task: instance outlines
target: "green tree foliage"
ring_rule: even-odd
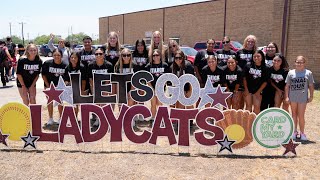
[[[12,42],[16,44],[22,44],[23,40],[22,42],[22,38],[21,40],[18,36],[13,35],[11,38],[12,38]],[[5,41],[6,41],[6,37],[3,37],[2,40]]]
[[[38,45],[47,44],[50,38],[50,36],[48,35],[42,35],[40,36],[39,36],[34,39],[34,43]]]
[[[82,41],[85,36],[89,36],[88,35],[82,32],[79,32],[81,33],[69,35],[66,39],[66,41],[68,41],[72,44],[82,44]]]

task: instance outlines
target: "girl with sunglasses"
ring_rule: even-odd
[[[264,54],[260,49],[253,54],[253,63],[246,66],[244,70],[245,74],[245,76],[243,79],[244,89],[244,94],[246,105],[246,110],[250,111],[251,113],[252,109],[252,105],[253,107],[253,111],[256,115],[260,113],[260,109],[262,97],[262,92],[266,86],[267,84],[267,80],[269,79],[269,75],[267,69],[265,65],[265,58]]]
[[[165,73],[169,73],[170,71],[170,69],[166,63],[162,61],[161,51],[159,49],[155,49],[152,53],[152,59],[148,65],[147,63],[146,69],[152,74],[154,79],[149,85],[153,87],[154,90],[157,81],[160,76]],[[156,114],[157,107],[161,105],[161,103],[155,95],[151,100],[151,111],[152,115],[151,124]]]
[[[185,60],[185,55],[181,50],[177,50],[173,57],[174,57],[174,61],[170,67],[171,72],[177,76],[178,77],[179,77],[185,74],[190,74],[194,75],[194,69],[191,63],[187,60]],[[186,97],[190,97],[191,95],[192,90],[190,84],[186,84],[184,87],[184,93]],[[183,106],[180,102],[177,102],[175,105],[176,108],[184,109],[187,108],[193,108],[193,106],[187,107]]]
[[[300,140],[304,141],[308,140],[305,131],[305,112],[307,104],[308,103],[312,102],[313,98],[314,90],[314,79],[311,71],[305,68],[306,58],[302,56],[297,56],[295,63],[295,69],[289,71],[287,77],[285,81],[287,83],[285,87],[285,98],[286,102],[290,103],[292,115],[295,125],[295,129],[292,139],[296,139],[299,134],[297,128],[299,125],[300,133]]]
[[[179,50],[179,46],[177,42],[174,40],[170,40],[168,45],[169,45],[168,49],[166,49],[165,54],[165,61],[168,65],[169,67],[173,64],[174,60],[174,54]]]
[[[223,67],[227,65],[227,60],[228,60],[230,56],[234,56],[236,55],[236,51],[235,53],[231,48],[231,44],[230,46],[231,41],[229,37],[227,36],[225,36],[222,41],[223,45],[223,49],[218,50],[216,51],[217,55],[218,65],[219,67]]]
[[[93,90],[94,85],[93,78],[93,73],[105,74],[114,72],[114,68],[112,64],[104,59],[105,55],[105,52],[103,48],[98,48],[95,52],[96,60],[90,63],[88,67],[87,75],[89,79],[90,84],[90,88],[91,92],[95,92]],[[92,118],[93,126],[97,127],[99,125],[99,121],[95,115],[94,114]]]
[[[64,75],[65,74],[65,70],[67,65],[62,62],[62,59],[63,53],[61,50],[57,49],[56,48],[53,52],[53,58],[54,59],[45,61],[42,68],[42,76],[44,83],[44,85],[45,89],[50,88],[50,84],[52,83],[56,86],[57,86],[59,79],[59,77]],[[46,125],[52,125],[56,123],[53,119],[53,102],[51,102],[48,106],[49,119]],[[59,117],[61,117],[61,114],[63,109],[62,105],[58,105]],[[58,124],[60,121],[59,119]]]
[[[273,99],[269,97],[274,97],[275,107],[279,107],[280,108],[282,103],[282,108],[287,111],[288,111],[289,104],[284,101],[284,94],[285,84],[286,86],[285,80],[287,76],[288,72],[288,64],[285,58],[282,54],[276,54],[274,58],[273,59],[273,65],[271,69],[270,70],[270,82],[272,86],[275,90],[275,92],[274,96],[270,96],[267,98],[271,99]]]

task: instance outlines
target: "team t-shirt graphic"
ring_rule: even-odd
[[[33,74],[35,71],[39,71],[39,64],[30,65],[28,64],[24,64],[24,68],[23,66],[24,70],[29,71],[29,74]]]
[[[85,61],[89,63],[95,60],[95,55],[81,55],[81,61]]]
[[[92,73],[103,74],[107,74],[108,73],[108,69],[92,69]]]
[[[284,77],[280,74],[273,74],[272,72],[271,77],[276,83],[278,83],[284,80]]]
[[[253,78],[255,79],[261,77],[261,70],[252,68],[250,68],[249,73],[252,74]]]
[[[240,54],[240,58],[246,61],[249,66],[251,64],[252,54]]]
[[[155,76],[159,76],[165,72],[165,68],[163,67],[159,67],[161,68],[150,68],[150,73],[154,74]]]
[[[212,84],[213,84],[220,81],[220,75],[207,75],[209,80],[210,80]]]
[[[64,74],[65,73],[65,69],[61,68],[49,67],[49,72],[53,74],[57,77]]]
[[[117,51],[111,50],[110,50],[108,54],[109,54],[110,58],[113,59],[116,57],[118,57],[118,55]]]
[[[226,75],[226,80],[228,80],[230,84],[237,80],[237,75],[236,74],[234,75]]]
[[[134,57],[133,59],[136,64],[140,66],[146,65],[147,63],[147,59],[143,57]]]

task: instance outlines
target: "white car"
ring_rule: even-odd
[[[74,49],[75,52],[79,52],[85,47],[82,45],[77,45]]]

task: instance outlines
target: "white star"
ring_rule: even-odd
[[[73,94],[72,87],[70,86],[66,86],[62,77],[60,75],[59,79],[58,84],[56,88],[56,89],[60,90],[64,90],[60,97],[61,101],[64,101],[70,104],[71,105],[73,105]],[[59,104],[55,103],[54,106],[56,106]]]
[[[226,149],[230,152],[232,153],[232,145],[237,141],[231,140],[229,140],[227,135],[226,134],[223,140],[217,140],[215,141],[221,145],[221,147],[219,151],[220,152],[224,150],[225,149]]]
[[[36,141],[41,137],[37,136],[32,136],[30,132],[30,130],[28,134],[28,135],[20,138],[25,142],[24,148],[25,148],[30,145],[31,146],[36,149],[35,141]]]

